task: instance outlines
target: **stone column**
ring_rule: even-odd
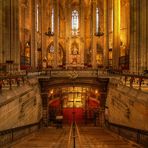
[[[59,48],[58,42],[59,30],[59,0],[55,0],[57,1],[53,1],[54,7],[54,68],[58,67],[57,66],[58,54],[58,49],[59,51],[58,47]]]
[[[139,13],[140,5],[140,1],[138,0],[131,0],[130,6],[131,14],[131,25],[130,29],[131,33],[130,32],[131,37],[130,50],[130,70],[133,74],[134,73],[139,71],[139,66],[140,54],[139,50],[140,52],[140,17]]]
[[[119,69],[119,63],[120,47],[120,0],[113,0],[113,52],[112,50],[113,54],[113,60],[112,58],[113,62],[113,69]]]
[[[113,54],[113,59],[112,57],[113,63],[113,69],[118,69],[119,67],[119,63],[120,47],[120,1],[118,0],[114,0],[113,3],[113,52],[112,50]]]
[[[19,40],[20,42],[19,35],[19,1],[17,0],[13,0],[13,22],[14,20],[12,28],[13,31],[12,36],[13,40],[12,47],[12,55],[14,62],[15,63],[19,66],[17,67],[20,67],[20,46],[19,42],[20,44]]]
[[[147,71],[148,69],[148,1],[146,0],[146,50],[147,48],[146,53],[146,57],[147,65],[146,63],[147,67]]]
[[[92,58],[91,56],[92,60],[91,58],[92,62],[92,67],[95,68],[96,68],[96,44],[95,39],[96,39],[95,35],[96,27],[96,0],[92,0],[92,11],[91,9],[92,13],[91,11],[92,16],[91,20],[92,18],[91,22],[92,20],[92,24],[91,27],[92,25],[91,29],[92,27],[91,32],[91,44]]]
[[[3,0],[0,0],[0,63],[3,63],[3,45],[1,44],[3,44],[2,40],[3,36],[3,22],[2,24],[3,20],[3,16],[2,18],[3,13],[2,9],[3,11]]]
[[[66,54],[66,68],[70,63],[69,57],[70,53],[70,49],[68,48],[70,48],[70,44],[71,30],[71,23],[70,25],[71,19],[71,1],[69,0],[67,0],[67,2],[65,6],[65,14],[68,14],[64,17],[67,17],[65,19],[66,23],[65,27],[66,25],[65,33],[66,35],[65,40]]]
[[[133,57],[134,49],[134,40],[135,32],[136,28],[134,22],[135,17],[134,16],[134,11],[135,7],[134,6],[134,1],[136,0],[131,0],[130,5],[130,25],[131,23],[130,28],[131,28],[130,31],[130,51],[129,55],[130,55],[129,57],[130,61],[129,62],[130,66],[129,64],[130,68],[130,72],[133,72],[134,70],[134,55]]]
[[[136,56],[134,57],[138,57],[136,59],[135,68],[136,66],[135,72],[138,73],[140,72],[140,64],[141,66],[140,61],[141,60],[140,53],[140,43],[141,39],[140,30],[140,12],[141,14],[140,10],[141,0],[137,0],[136,3],[136,43],[135,41],[136,49],[136,54],[135,52]]]
[[[108,5],[108,0],[104,0],[104,50],[103,55],[104,53],[103,62],[104,67],[108,67],[109,63],[109,28],[108,24],[109,26],[108,21],[108,8],[109,10]]]
[[[146,64],[147,60],[146,62],[147,59],[146,57],[147,55],[146,40],[146,14],[147,16],[146,11],[147,11],[146,8],[146,1],[148,0],[144,0],[140,1],[140,42],[139,40],[140,48],[140,60],[139,58],[140,65],[139,72],[142,72],[147,69],[147,64],[146,66],[147,62]]]
[[[8,0],[4,2],[4,8],[3,6],[4,10],[3,8],[4,13],[3,18],[4,16],[3,22],[4,20],[4,28],[3,26],[4,31],[3,29],[4,33],[3,39],[4,45],[4,62],[6,62],[6,60],[11,60],[11,34],[10,36],[11,32],[11,15],[12,13],[11,0]],[[7,10],[7,14],[6,12]]]
[[[35,0],[31,0],[31,13],[30,11],[31,15],[30,13],[31,17],[31,29],[30,27],[31,33],[31,65],[32,67],[36,67],[37,66],[36,61],[36,52],[37,50],[35,48],[35,38],[36,40],[35,31]]]
[[[85,13],[84,22],[85,26],[84,33],[84,63],[88,62],[87,61],[87,44],[86,46],[87,38],[87,34],[89,31],[87,29],[87,25],[85,24],[89,23],[88,20],[89,20],[87,14],[88,9],[89,11],[88,6],[86,7],[85,5],[86,12]],[[86,32],[86,30],[87,30],[87,31]]]
[[[81,32],[80,30],[80,42],[81,48],[80,46],[81,54],[81,65],[84,66],[84,49],[85,51],[84,47],[85,49],[84,42],[84,34],[85,30],[84,32],[85,28],[85,23],[84,25],[85,20],[84,16],[85,14],[84,13],[85,7],[84,0],[80,0],[80,16],[81,18],[80,19],[81,23],[79,29],[80,27]]]
[[[126,9],[127,11],[126,12],[127,22],[126,26],[127,24],[127,44],[128,54],[129,56],[130,42],[130,20],[131,22],[130,17],[130,1],[128,1],[126,5]]]
[[[42,61],[43,63],[43,59],[47,56],[46,53],[47,55],[46,50],[47,50],[46,47],[46,41],[47,35],[46,37],[45,32],[47,32],[47,31],[46,27],[47,29],[46,25],[45,21],[46,23],[46,12],[45,7],[46,9],[45,5],[46,7],[46,0],[41,0],[41,42],[42,46],[41,44],[42,48]]]

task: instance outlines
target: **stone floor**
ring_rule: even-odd
[[[124,139],[117,135],[106,130],[102,128],[94,127],[89,127],[85,128],[81,127],[82,128],[79,128],[82,141],[83,148],[139,148],[141,147],[137,145],[125,139]]]
[[[70,128],[69,127],[65,127],[57,129],[55,127],[49,128],[44,128],[39,131],[28,136],[19,141],[18,141],[14,144],[10,146],[4,147],[7,148],[67,148],[68,138]],[[81,148],[139,148],[141,147],[134,143],[122,138],[115,134],[105,130],[105,129],[97,127],[79,127],[80,134],[82,146]],[[76,135],[76,143],[75,148],[80,148],[79,141],[78,143],[78,138]],[[73,148],[73,138],[72,140],[69,148]]]

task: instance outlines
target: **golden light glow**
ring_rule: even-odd
[[[98,90],[95,90],[95,94],[98,94]]]
[[[90,90],[93,95],[91,96],[95,97],[99,95],[99,90],[97,89],[86,87],[64,87],[66,88],[62,88],[62,92],[66,93],[64,97],[66,99],[62,99],[64,100],[63,105],[64,108],[74,108],[72,107],[79,108],[84,108],[85,106],[85,100],[88,96],[88,93],[90,93]]]
[[[50,92],[50,94],[53,94],[53,88]]]

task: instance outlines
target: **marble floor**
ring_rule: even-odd
[[[73,139],[71,139],[71,142],[70,147],[67,147],[68,140],[70,127],[57,128],[53,127],[48,127],[50,128],[44,128],[35,133],[32,134],[4,148],[74,148],[73,143]],[[98,127],[79,127],[80,136],[81,142],[81,148],[141,148],[141,146],[139,146],[136,144],[132,142],[122,138],[121,137],[102,128]],[[80,148],[80,145],[78,141],[78,136],[76,136],[76,139],[75,148]]]

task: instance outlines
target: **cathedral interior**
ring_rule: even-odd
[[[0,0],[0,148],[33,148],[37,147],[44,148],[118,148],[144,148],[148,147],[148,0]]]

